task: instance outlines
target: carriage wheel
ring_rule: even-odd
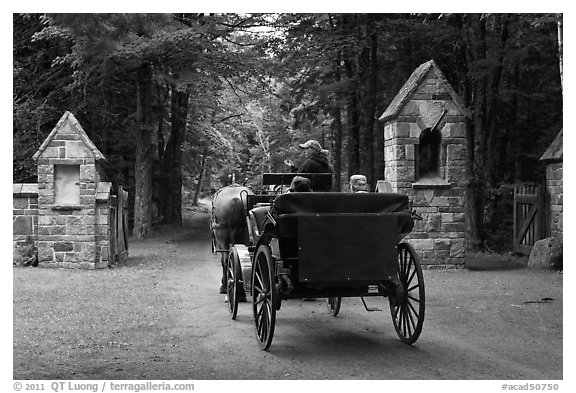
[[[329,312],[332,316],[337,316],[340,310],[341,302],[341,297],[329,297],[326,304]]]
[[[274,261],[269,248],[267,245],[261,245],[258,249],[254,259],[252,273],[252,296],[253,310],[257,339],[262,349],[267,350],[270,346],[272,342],[274,332],[276,315],[276,309],[274,306],[276,303],[276,296],[273,285],[274,281]]]
[[[409,344],[414,343],[418,338],[422,330],[425,311],[425,292],[423,276],[421,266],[418,258],[412,246],[406,243],[400,243],[397,248],[398,250],[398,277],[401,285],[396,294],[389,298],[392,317],[395,329],[402,342]]]
[[[235,248],[233,246],[229,253],[227,261],[227,269],[226,273],[228,304],[228,308],[232,319],[235,320],[237,315],[239,299],[241,295],[242,286],[240,282],[240,271],[238,254]]]

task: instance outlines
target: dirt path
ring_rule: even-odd
[[[277,315],[277,325],[273,343],[269,352],[261,351],[255,341],[250,305],[241,302],[236,322],[230,319],[223,295],[218,294],[220,269],[218,257],[211,255],[207,215],[198,214],[178,231],[171,230],[148,242],[131,244],[131,258],[137,259],[159,250],[171,256],[161,268],[158,284],[163,292],[170,296],[165,313],[170,316],[170,329],[162,335],[166,338],[147,350],[151,352],[142,356],[157,356],[157,361],[143,373],[135,366],[113,375],[119,379],[131,379],[137,376],[149,379],[483,379],[523,379],[546,380],[562,378],[562,298],[563,276],[554,272],[535,272],[524,269],[491,271],[445,270],[425,270],[427,309],[423,333],[416,345],[408,346],[398,341],[386,303],[379,303],[384,312],[367,313],[358,298],[344,299],[341,312],[336,318],[327,314],[324,301],[305,302],[297,300],[285,301]],[[544,298],[554,299],[545,303],[537,302]]]

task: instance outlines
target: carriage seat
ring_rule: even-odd
[[[257,231],[256,235],[260,236],[262,234],[266,217],[268,212],[270,211],[270,204],[259,204],[252,208],[249,212],[249,218],[251,223],[255,223]]]
[[[409,206],[409,200],[407,195],[392,193],[333,193],[329,192],[299,193],[295,192],[281,195],[276,198],[273,203],[275,214],[312,213],[352,213],[350,214],[375,213],[408,212]]]
[[[397,243],[415,228],[409,210],[409,200],[407,195],[392,193],[318,193],[293,193],[280,195],[273,202],[273,216],[280,222],[279,231],[280,237],[298,237],[298,217],[323,216],[342,216],[343,231],[347,232],[352,228],[371,221],[376,216],[391,215],[396,215],[396,225]],[[377,235],[379,228],[373,228],[374,234]]]

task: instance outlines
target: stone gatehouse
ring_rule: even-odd
[[[453,266],[458,266],[464,263],[466,244],[465,224],[466,150],[466,130],[465,119],[468,114],[461,100],[434,61],[430,60],[415,70],[379,119],[384,125],[385,161],[385,178],[394,192],[408,194],[414,209],[424,220],[416,221],[414,231],[407,237],[407,241],[415,247],[422,259],[423,264]]]
[[[15,248],[30,240],[36,243],[38,255],[38,266],[94,269],[108,266],[109,252],[111,183],[102,181],[98,162],[105,158],[88,137],[76,119],[70,112],[66,112],[33,157],[38,166],[38,184],[15,184],[13,192],[13,240]]]

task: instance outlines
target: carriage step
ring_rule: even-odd
[[[364,299],[365,298],[361,296],[361,299],[365,308],[368,312],[375,312],[382,311],[381,309],[377,308],[369,308]]]

